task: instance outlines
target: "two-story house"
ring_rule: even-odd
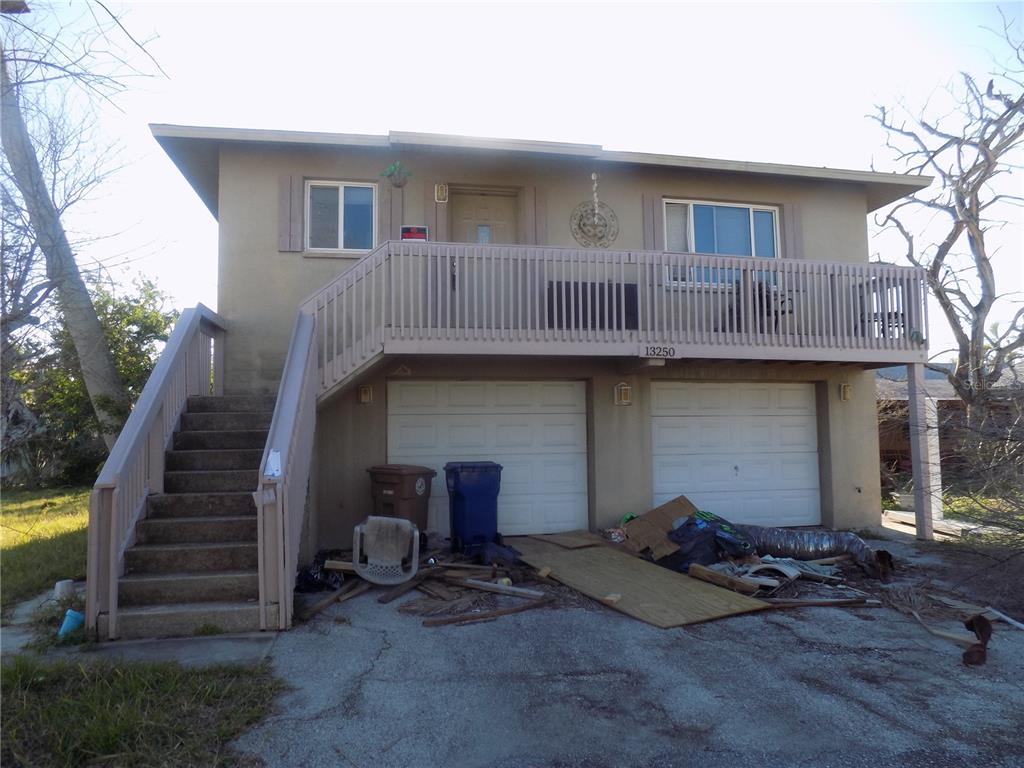
[[[289,626],[295,566],[318,548],[346,546],[371,507],[368,466],[407,462],[437,469],[430,502],[430,528],[447,532],[447,497],[442,468],[447,461],[490,459],[503,465],[498,526],[507,535],[606,527],[680,494],[729,520],[769,525],[845,528],[878,524],[881,514],[873,368],[898,363],[918,369],[927,357],[923,274],[915,269],[868,262],[867,215],[929,183],[916,176],[609,151],[598,146],[402,133],[375,136],[155,125],[153,134],[219,223],[218,311],[186,311],[93,496],[89,618],[108,636],[171,631],[211,621],[227,628]]]

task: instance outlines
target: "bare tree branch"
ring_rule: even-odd
[[[906,246],[904,257],[912,264],[925,268],[927,282],[956,341],[956,364],[945,373],[970,412],[982,413],[991,404],[993,387],[1019,360],[1024,344],[1021,310],[1002,333],[989,333],[990,319],[995,304],[1008,295],[998,291],[987,234],[1002,223],[997,217],[1002,206],[1019,205],[1024,198],[997,185],[995,181],[1019,165],[1024,147],[1024,84],[1018,76],[1024,64],[1024,44],[1013,37],[1011,22],[1004,15],[999,37],[1008,53],[1001,68],[984,79],[984,89],[970,73],[963,73],[948,89],[958,108],[940,117],[899,115],[882,105],[872,117],[886,133],[886,144],[910,173],[928,173],[936,177],[931,187],[895,205],[879,219],[880,226],[898,231]],[[924,240],[909,224],[916,212],[931,211],[943,215],[942,233],[935,239]]]

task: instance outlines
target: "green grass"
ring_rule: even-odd
[[[0,606],[5,610],[14,604],[51,588],[60,579],[84,579],[86,571],[87,530],[89,488],[65,488],[30,491],[5,491],[0,498]]]
[[[985,527],[971,534],[971,542],[1007,547],[1016,550],[1024,549],[1024,496],[1018,493],[1001,498],[949,494],[944,499],[944,510],[947,517]]]
[[[967,521],[980,521],[999,512],[1010,512],[1011,508],[1006,501],[995,498],[947,495],[943,500],[943,508],[946,515]]]
[[[87,634],[84,626],[59,639],[57,635],[68,608],[85,613],[85,602],[83,596],[76,594],[75,596],[55,601],[49,600],[43,603],[31,616],[28,625],[32,629],[33,637],[27,648],[38,653],[46,653],[50,648],[61,646],[83,645],[93,640]]]
[[[253,667],[231,666],[188,668],[175,663],[49,663],[21,654],[0,669],[4,707],[0,761],[5,766],[35,766],[39,768],[105,765],[120,767],[233,766],[245,764],[226,745],[268,714],[275,697],[284,687],[265,664]]]

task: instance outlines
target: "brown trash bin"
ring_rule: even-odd
[[[428,502],[431,490],[431,479],[436,476],[436,472],[428,467],[414,465],[394,464],[372,466],[367,470],[371,478],[371,491],[374,502],[374,515],[396,517],[408,520],[414,523],[422,534],[426,533],[428,522]]]

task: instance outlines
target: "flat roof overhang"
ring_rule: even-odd
[[[656,167],[854,184],[865,189],[868,213],[931,185],[932,177],[926,176],[681,156],[605,150],[600,145],[459,136],[455,135],[392,131],[385,135],[375,135],[150,124],[153,135],[214,216],[218,216],[219,149],[222,144],[237,143],[289,146],[301,145],[326,147],[380,149],[427,149],[482,153],[509,153],[537,157],[557,157],[569,159],[589,159],[600,163]]]

